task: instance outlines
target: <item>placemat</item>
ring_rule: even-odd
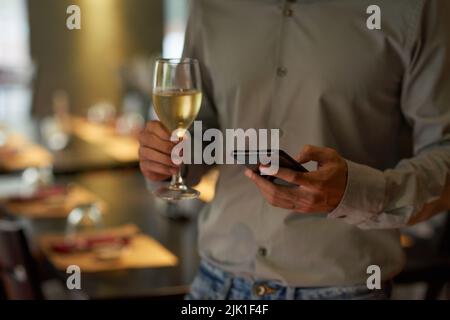
[[[95,194],[79,185],[73,184],[69,186],[66,194],[61,194],[49,197],[50,198],[35,200],[27,200],[23,201],[5,200],[4,205],[9,212],[29,218],[66,218],[71,211],[71,210],[80,205],[94,202],[99,204],[102,214],[104,214],[107,210],[106,203]]]
[[[75,265],[79,266],[82,272],[96,272],[120,270],[124,269],[147,268],[166,267],[175,266],[178,262],[178,258],[156,240],[147,235],[140,233],[138,227],[132,224],[122,226],[101,231],[95,234],[120,235],[131,235],[130,243],[123,249],[120,255],[117,259],[109,260],[102,260],[98,258],[95,251],[71,253],[56,253],[51,248],[51,244],[60,241],[64,241],[64,235],[45,235],[40,237],[39,241],[40,247],[49,260],[57,269],[65,271],[69,265]]]
[[[0,165],[4,171],[12,171],[21,170],[30,167],[45,168],[51,166],[53,162],[53,157],[50,152],[43,147],[37,144],[31,142],[19,134],[12,134],[8,136],[6,144],[0,148]]]
[[[116,160],[123,162],[131,162],[138,161],[138,156],[139,142],[135,137],[127,135],[118,135],[113,126],[99,124],[90,122],[83,118],[77,117],[72,117],[72,129],[74,134],[81,139],[89,143],[96,145],[104,152]]]

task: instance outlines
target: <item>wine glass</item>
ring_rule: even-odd
[[[83,233],[91,231],[92,232],[96,231],[100,229],[102,225],[102,214],[100,206],[98,203],[83,203],[72,209],[67,218],[66,225],[65,236],[67,241],[69,242],[74,240],[77,234]]]
[[[201,85],[201,79],[198,60],[189,58],[183,58],[179,59],[160,59],[156,60],[155,64],[153,88],[153,101],[154,109],[159,119],[169,132],[179,140],[183,137],[186,131],[191,125],[198,113],[201,105],[202,96]],[[155,196],[168,200],[194,199],[198,197],[200,193],[196,190],[187,186],[183,180],[179,169],[177,174],[173,175],[172,179],[169,185],[158,188],[155,192]]]

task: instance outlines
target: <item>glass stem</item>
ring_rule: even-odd
[[[181,173],[181,167],[180,167],[175,175],[172,176],[171,185],[182,185],[184,184],[183,179]]]
[[[181,166],[180,166],[176,174],[172,176],[171,184],[170,185],[178,187],[184,187],[184,182],[181,173]],[[181,140],[182,140],[183,135],[181,135],[177,134],[178,139],[177,143]]]

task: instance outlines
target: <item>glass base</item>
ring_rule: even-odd
[[[170,200],[174,201],[181,200],[194,199],[199,198],[200,192],[187,186],[183,184],[171,184],[171,185],[158,188],[154,193],[156,196],[165,200]]]

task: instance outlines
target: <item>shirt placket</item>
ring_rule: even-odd
[[[280,129],[280,138],[283,133],[281,129],[279,121],[280,117],[280,110],[285,110],[286,106],[280,105],[283,103],[282,94],[283,86],[288,79],[289,71],[287,67],[287,63],[284,52],[285,45],[288,40],[288,36],[286,33],[286,25],[288,24],[295,14],[293,5],[297,0],[281,0],[279,6],[279,12],[281,21],[277,39],[277,47],[275,53],[276,57],[275,58],[276,63],[274,72],[273,73],[274,81],[271,105],[267,120],[267,124],[268,128],[275,128]]]
[[[280,117],[276,116],[279,109],[280,98],[282,81],[285,80],[288,74],[283,55],[283,48],[287,36],[285,33],[285,25],[293,15],[294,13],[292,5],[296,0],[283,0],[278,4],[280,17],[280,28],[277,35],[277,47],[275,53],[276,56],[274,61],[276,61],[274,73],[273,89],[271,105],[267,120],[267,129],[276,128],[280,129],[280,138],[283,133],[277,120]],[[260,212],[258,241],[257,260],[264,260],[270,253],[269,246],[271,234],[267,228],[267,221],[270,221],[270,215],[272,214],[270,205],[263,199],[262,207]],[[256,268],[258,268],[258,264],[256,264]]]

